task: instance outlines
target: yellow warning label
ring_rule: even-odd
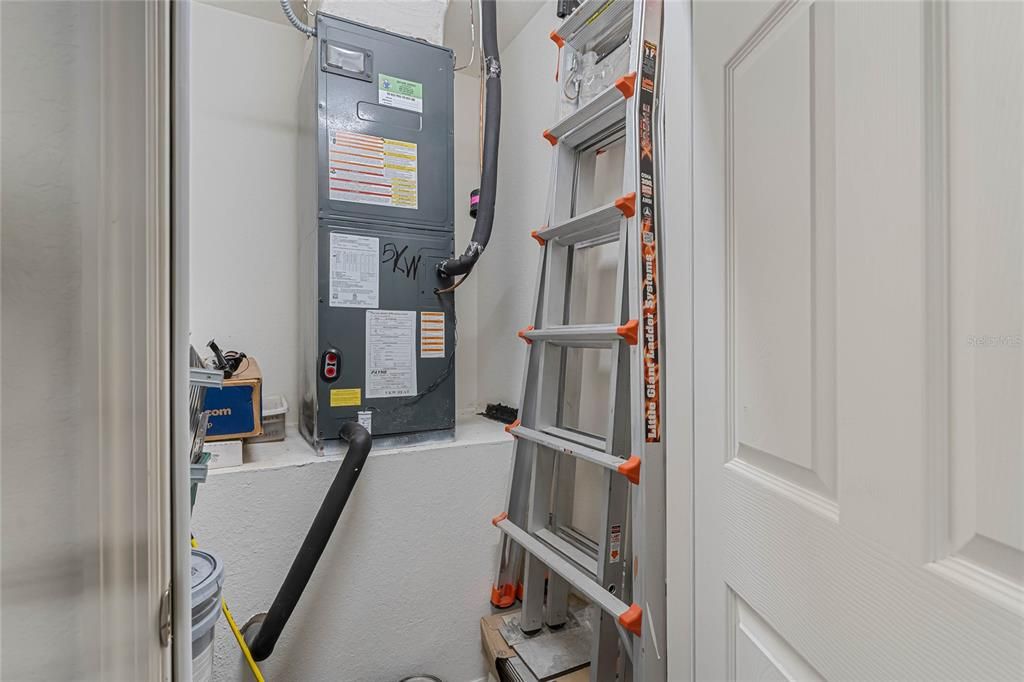
[[[346,389],[331,389],[330,394],[330,407],[355,406],[361,405],[361,388],[348,388]]]

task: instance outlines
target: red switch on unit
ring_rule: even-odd
[[[337,350],[329,349],[322,354],[320,373],[323,380],[327,382],[332,382],[337,379],[340,373],[340,354]]]

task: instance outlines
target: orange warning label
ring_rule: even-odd
[[[445,313],[437,311],[420,311],[420,358],[445,358]]]

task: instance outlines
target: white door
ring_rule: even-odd
[[[161,603],[171,580],[170,463],[168,424],[171,403],[169,345],[169,162],[168,63],[169,2],[0,2],[2,157],[0,167],[2,236],[0,395],[0,518],[0,678],[6,682],[52,681],[153,682],[172,679],[170,650],[161,634]],[[183,580],[186,609],[191,597],[187,557]],[[188,654],[191,614],[185,611],[183,643]],[[188,471],[185,459],[184,514],[188,519]]]
[[[693,7],[695,657],[697,679],[1024,679],[1024,275],[1024,7],[1023,3],[783,2],[696,2]]]

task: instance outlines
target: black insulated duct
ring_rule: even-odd
[[[372,438],[365,428],[354,422],[348,422],[342,426],[340,434],[349,444],[347,452],[317,514],[285,579],[266,616],[259,622],[253,622],[246,630],[246,642],[255,661],[263,661],[271,655],[280,635],[297,604],[330,538],[371,450]]]
[[[496,192],[501,106],[501,72],[496,29],[496,0],[481,0],[482,40],[486,89],[485,100],[483,157],[479,201],[473,234],[465,252],[460,256],[446,260],[437,267],[443,277],[466,275],[472,270],[489,241],[493,224]]]

